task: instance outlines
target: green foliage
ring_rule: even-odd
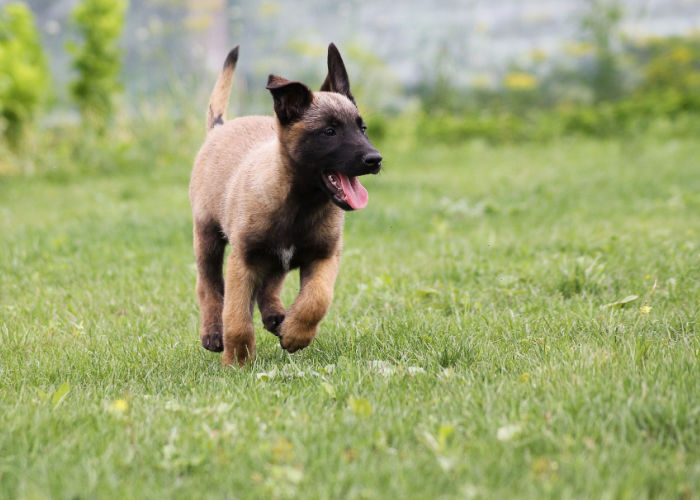
[[[652,38],[637,48],[641,54],[639,58],[645,60],[643,67],[643,80],[639,88],[642,92],[654,90],[665,90],[672,89],[682,93],[700,93],[700,36],[684,38],[677,37],[663,38]]]
[[[506,75],[503,88],[462,90],[454,88],[423,88],[421,96],[424,112],[410,113],[382,124],[382,130],[389,131],[396,128],[403,132],[405,128],[397,125],[397,121],[411,121],[416,124],[412,129],[412,139],[416,141],[431,141],[455,144],[470,138],[481,138],[497,143],[533,140],[549,140],[571,135],[607,136],[633,134],[655,127],[662,134],[691,136],[700,133],[700,37],[654,39],[636,44],[628,43],[624,50],[638,72],[635,86],[622,93],[602,91],[596,93],[599,99],[574,101],[558,100],[552,89],[556,87],[561,74],[555,73],[541,80],[540,84],[535,86],[536,81],[528,72],[513,72]]]
[[[25,127],[31,120],[46,94],[49,84],[49,77],[46,61],[40,43],[40,39],[31,11],[24,3],[16,2],[3,6],[0,11],[0,130],[12,145],[16,145]]]
[[[618,0],[592,0],[589,12],[584,16],[581,27],[586,38],[593,44],[594,52],[594,68],[584,76],[589,80],[596,102],[608,101],[618,98],[622,93],[622,81],[617,54],[614,46],[619,37],[618,29],[622,16],[622,10]]]
[[[84,117],[101,128],[112,113],[114,94],[121,89],[118,77],[121,67],[122,49],[117,45],[123,29],[128,0],[81,0],[73,12],[72,17],[82,37],[82,45],[69,44],[68,48],[73,56],[73,67],[77,73],[77,79],[71,84],[71,91]]]
[[[524,122],[514,114],[503,112],[485,112],[478,114],[469,114],[461,116],[449,113],[434,114],[434,115],[423,114],[416,116],[417,124],[416,132],[417,137],[435,141],[455,144],[467,138],[481,137],[493,142],[508,142],[521,139],[523,135]]]
[[[531,141],[547,141],[573,135],[578,135],[599,137],[633,135],[660,126],[664,135],[668,137],[673,135],[692,136],[700,133],[700,99],[689,95],[683,96],[670,92],[659,95],[648,95],[641,98],[629,98],[623,101],[584,106],[566,106],[552,110],[531,110],[518,114],[506,111],[457,114],[443,113],[430,115],[425,113],[409,114],[387,120],[385,130],[406,130],[398,123],[406,121],[414,122],[412,140],[456,144],[469,139],[480,138],[493,143],[501,143]]]
[[[540,59],[529,68],[512,68],[503,78],[501,84],[468,88],[456,88],[440,53],[436,59],[436,68],[416,90],[422,106],[422,112],[408,112],[397,121],[414,121],[412,140],[457,144],[469,138],[480,138],[499,143],[532,140],[550,140],[572,135],[587,135],[601,137],[632,134],[651,129],[667,135],[696,135],[700,130],[700,37],[693,35],[685,37],[655,38],[639,42],[627,40],[621,36],[619,28],[623,16],[619,0],[592,0],[581,22],[582,41],[566,45],[567,57],[549,64],[546,72],[536,65],[544,61]],[[406,129],[395,121],[384,130]]]
[[[387,136],[389,124],[389,121],[385,115],[375,113],[376,114],[369,114],[365,120],[368,128],[368,133],[371,139],[375,141],[381,141]]]

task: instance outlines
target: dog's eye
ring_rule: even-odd
[[[367,129],[367,126],[363,125],[360,127],[363,134],[365,134]]]
[[[329,127],[324,130],[324,134],[327,136],[332,136],[336,135],[336,130],[330,127]]]

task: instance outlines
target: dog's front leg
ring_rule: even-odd
[[[314,261],[307,265],[301,267],[300,273],[301,279],[301,289],[297,298],[288,310],[280,329],[280,345],[290,353],[309,345],[317,333],[318,325],[328,310],[333,298],[333,292],[340,259],[340,249],[328,258]]]
[[[222,360],[225,367],[236,361],[242,367],[248,359],[252,360],[255,353],[255,341],[252,314],[253,299],[255,284],[254,275],[246,265],[242,255],[233,248],[227,262],[226,271],[223,316],[223,355]]]

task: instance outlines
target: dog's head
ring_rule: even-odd
[[[281,143],[299,176],[307,183],[312,183],[327,194],[334,203],[345,210],[364,209],[368,200],[368,193],[357,178],[362,175],[379,173],[382,157],[370,142],[366,134],[366,126],[358,110],[351,92],[347,72],[338,49],[332,43],[328,50],[328,74],[319,92],[313,92],[300,82],[290,81],[278,76],[270,75],[267,86],[273,95],[275,112],[279,121],[279,134]]]

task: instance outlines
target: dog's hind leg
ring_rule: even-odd
[[[281,293],[286,273],[279,271],[271,274],[265,278],[257,294],[257,301],[259,309],[261,313],[263,325],[270,332],[279,336],[279,328],[285,316],[285,308],[280,298]]]
[[[222,233],[219,225],[213,221],[202,222],[194,220],[194,248],[197,266],[197,280],[196,289],[199,301],[201,324],[200,337],[203,348],[220,353],[223,349],[223,329],[222,314],[224,299],[224,282],[222,270],[224,252],[227,241]]]
[[[248,269],[240,252],[234,247],[229,255],[226,267],[226,273],[223,318],[223,343],[224,349],[222,361],[225,367],[236,361],[241,367],[250,359],[253,359],[255,354],[255,341],[252,317],[255,291],[257,285],[254,273]]]

